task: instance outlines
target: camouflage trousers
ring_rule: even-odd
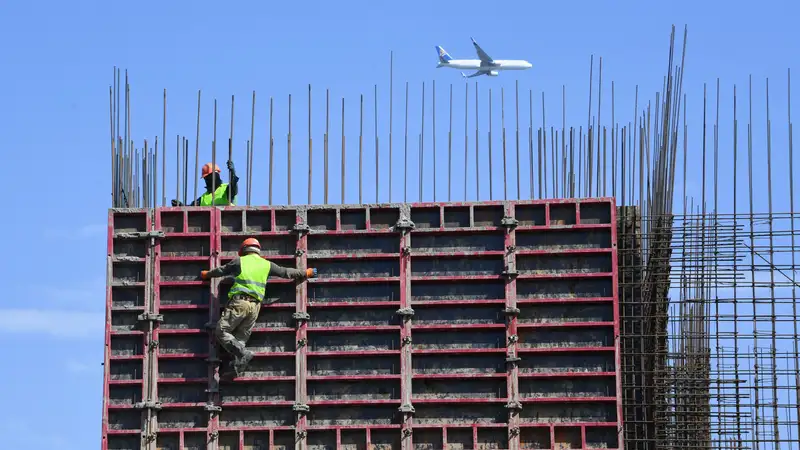
[[[240,295],[234,295],[228,302],[216,326],[215,335],[221,346],[235,357],[241,357],[246,349],[246,344],[250,336],[259,314],[261,307],[261,303],[248,300],[248,297]]]

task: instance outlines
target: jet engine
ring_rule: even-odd
[[[489,76],[497,76],[499,75],[498,71],[496,71],[492,70],[494,71],[490,71],[486,74]]]

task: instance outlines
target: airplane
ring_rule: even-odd
[[[469,78],[482,75],[493,76],[498,76],[500,70],[523,70],[531,68],[532,64],[524,60],[494,60],[481,48],[473,38],[471,38],[473,44],[480,59],[476,60],[454,59],[440,46],[435,46],[438,54],[439,62],[436,68],[445,67],[449,67],[459,69],[477,69],[475,73],[468,75],[461,73],[464,78]]]

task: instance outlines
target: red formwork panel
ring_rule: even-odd
[[[432,449],[621,448],[615,210],[613,198],[575,200],[393,205],[194,208],[160,208],[153,211],[111,210],[109,238],[109,308],[103,436],[103,449],[373,449]],[[228,281],[199,282],[198,271],[229,262],[246,236],[260,239],[265,257],[285,267],[317,267],[320,277],[304,282],[270,279],[267,299],[248,345],[257,355],[247,373],[234,381],[217,383],[221,358],[211,333],[231,286]],[[130,277],[130,264],[141,264],[141,275]]]

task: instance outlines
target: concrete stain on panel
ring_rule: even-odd
[[[296,346],[294,333],[264,333],[256,331],[252,333],[247,345],[247,348],[255,352],[293,352]]]
[[[313,401],[324,400],[396,400],[400,399],[400,379],[396,380],[382,380],[379,382],[366,382],[361,380],[351,381],[319,381],[313,380],[308,382],[307,388],[309,399]]]
[[[614,372],[615,368],[614,354],[610,352],[601,353],[595,352],[579,352],[568,354],[558,354],[544,355],[532,354],[526,355],[519,363],[519,369],[521,373],[548,373],[571,372]]]
[[[258,427],[281,426],[289,426],[294,425],[294,414],[290,408],[284,407],[260,407],[256,408],[234,407],[225,407],[219,414],[219,426],[227,428],[238,427]]]
[[[161,334],[159,337],[159,353],[164,354],[194,354],[192,353],[204,354],[208,353],[208,336],[205,334],[188,334],[184,335],[178,334],[174,335],[170,334]]]
[[[162,409],[158,414],[158,424],[160,428],[197,428],[206,427],[208,423],[208,413],[204,412],[202,408],[194,409],[182,409],[178,410]]]
[[[475,349],[479,348],[488,349],[505,347],[506,334],[505,330],[474,331],[470,330],[464,330],[463,332],[455,331],[439,332],[441,331],[414,331],[413,338],[413,345],[415,349],[455,349],[459,348],[468,349]]]
[[[181,385],[169,383],[167,384],[159,384],[158,393],[158,398],[161,403],[203,403],[207,400],[208,396],[206,392],[207,384],[203,383],[194,383]]]
[[[441,355],[437,354],[435,355],[415,355],[412,359],[413,372],[419,374],[438,374],[442,373],[453,374],[480,374],[503,373],[506,365],[504,355]]]
[[[121,357],[143,355],[143,340],[141,336],[132,336],[118,335],[116,336],[111,336],[111,356],[116,356]]]
[[[517,299],[545,298],[610,297],[613,295],[613,284],[611,278],[606,279],[596,280],[576,279],[538,280],[522,279],[517,281]]]
[[[129,308],[142,308],[145,304],[144,287],[138,286],[113,286],[111,295],[112,299],[112,306],[115,310]]]
[[[487,378],[467,380],[461,379],[447,380],[425,379],[419,379],[413,380],[412,394],[414,399],[445,399],[468,398],[491,398],[498,399],[507,397],[507,392],[506,379],[500,379]]]
[[[608,448],[618,448],[618,431],[613,427],[586,427],[586,440],[587,448],[595,448],[599,449]]]
[[[208,363],[201,359],[177,360],[164,359],[159,361],[158,368],[159,372],[157,376],[161,379],[176,379],[174,378],[199,379],[208,377]]]
[[[397,411],[398,406],[376,405],[365,405],[361,406],[313,406],[308,414],[308,422],[310,426],[321,426],[325,425],[329,426],[368,425],[387,425],[399,423],[400,415]]]
[[[463,404],[441,405],[433,405],[423,404],[415,405],[415,410],[414,420],[415,424],[426,425],[465,424],[489,424],[506,423],[508,416],[508,410],[501,404],[488,404],[478,405],[465,403]]]
[[[414,432],[413,445],[413,450],[440,450],[444,448],[443,443],[442,434],[440,430],[431,430],[421,429]]]
[[[518,255],[516,259],[517,263],[517,270],[523,274],[571,273],[610,273],[612,270],[612,257],[610,253],[591,255],[586,254],[544,255]]]
[[[613,328],[609,327],[606,329],[586,328],[564,329],[553,329],[549,330],[545,329],[521,330],[519,333],[519,346],[522,348],[561,348],[584,347],[609,347],[614,345]]]
[[[110,380],[117,381],[126,381],[141,380],[143,375],[142,363],[139,361],[115,361],[110,361],[109,375]]]
[[[537,398],[556,397],[560,398],[583,397],[616,397],[616,382],[613,376],[599,378],[551,379],[521,379],[519,382],[519,392],[522,397],[531,398]]]
[[[294,358],[259,358],[257,357],[252,360],[244,374],[245,377],[261,377],[284,376],[295,376],[295,363]]]
[[[111,430],[136,430],[140,428],[141,422],[141,412],[134,410],[108,410],[108,428]]]
[[[520,434],[520,448],[528,450],[551,449],[550,436],[550,432],[549,428],[522,428]]]
[[[188,329],[204,329],[205,325],[208,321],[208,310],[202,310],[176,311],[166,310],[161,312],[164,319],[160,326],[161,329],[169,330]]]
[[[522,324],[533,323],[554,323],[577,322],[613,322],[613,303],[596,304],[569,303],[563,304],[544,304],[534,305],[532,304],[520,305],[520,313],[518,317],[518,323]]]
[[[400,373],[400,365],[399,356],[372,356],[368,358],[349,358],[333,357],[329,358],[314,356],[309,358],[307,363],[309,375],[314,376],[341,376],[364,375],[391,375]]]
[[[159,286],[160,296],[160,302],[162,306],[185,305],[190,305],[205,306],[209,304],[209,300],[210,294],[207,286]]]
[[[562,404],[551,404],[549,403],[537,404],[535,408],[524,408],[520,413],[520,419],[533,423],[570,423],[593,422],[616,422],[616,403],[595,403],[571,402]]]
[[[400,348],[399,337],[399,333],[378,332],[366,333],[342,333],[320,332],[309,335],[309,349],[312,351],[352,351],[375,350],[396,350]]]
[[[272,382],[243,382],[225,383],[221,386],[220,393],[223,409],[226,402],[257,402],[280,401],[294,401],[294,386],[292,382]]]
[[[141,446],[140,440],[139,436],[119,435],[112,435],[107,437],[107,450],[140,450]]]
[[[141,386],[115,385],[109,387],[108,399],[109,405],[122,406],[131,406],[138,402],[140,402],[142,397],[142,390]]]

